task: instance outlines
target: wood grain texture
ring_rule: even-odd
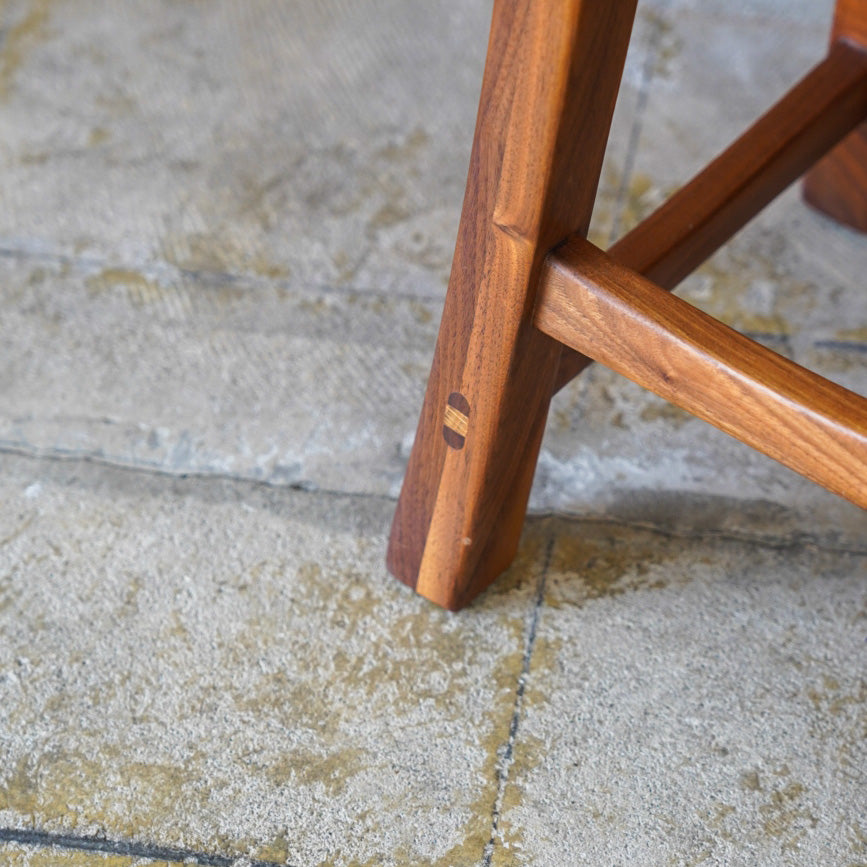
[[[583,239],[573,238],[549,257],[542,275],[535,325],[546,333],[598,361],[862,507],[867,507],[867,400],[803,368],[747,338],[622,265]]]
[[[394,575],[428,598],[450,609],[462,607],[510,564],[517,547],[560,354],[561,345],[533,327],[532,316],[538,279],[547,250],[573,232],[586,235],[635,11],[635,0],[607,4],[589,0],[496,0],[468,180],[451,277],[429,383],[390,538],[387,564]],[[451,393],[463,395],[469,407],[465,444],[451,448],[443,436],[445,410]]]
[[[831,37],[832,43],[837,40],[846,40],[861,46],[867,46],[867,2],[863,0],[837,0]]]
[[[839,222],[863,232],[867,232],[867,122],[863,123],[812,169],[805,179],[803,191],[805,200],[811,205]],[[867,51],[867,0],[837,0],[831,38],[832,44],[844,42]]]
[[[607,251],[617,262],[639,272],[665,289],[672,289],[780,193],[867,117],[867,53],[841,41],[832,46],[826,59],[818,65],[734,143],[655,212]],[[568,348],[562,354],[554,390],[559,390],[591,362],[588,358]],[[855,170],[867,173],[867,138],[863,160]],[[837,172],[840,161],[828,162],[826,171]],[[867,208],[867,197],[860,201]]]

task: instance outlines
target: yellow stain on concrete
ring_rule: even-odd
[[[418,598],[408,611],[390,623],[388,642],[362,657],[339,640],[323,654],[321,645],[311,649],[310,669],[327,680],[328,690],[315,690],[310,682],[283,671],[261,675],[251,689],[231,694],[235,705],[246,713],[272,716],[287,729],[310,733],[316,748],[294,746],[275,762],[265,755],[251,759],[253,772],[265,774],[273,784],[320,790],[325,798],[340,797],[354,776],[376,770],[374,757],[350,744],[342,745],[342,728],[367,707],[399,719],[409,706],[428,705],[434,717],[461,718],[461,674],[476,651],[447,628],[456,617]],[[474,751],[480,754],[478,795],[466,805],[450,804],[465,817],[459,841],[435,865],[477,865],[489,840],[498,784],[498,770],[509,735],[515,692],[522,669],[526,621],[504,613],[502,623],[508,633],[508,647],[494,672],[492,688],[495,696],[484,715],[465,729]],[[350,633],[364,631],[366,623],[380,619],[382,601],[367,577],[311,561],[301,564],[291,585],[295,603],[306,610],[316,610],[323,623]],[[543,521],[530,523],[514,564],[478,602],[492,604],[538,574],[549,535]],[[225,646],[226,666],[239,666],[241,657],[262,654],[263,642],[280,641],[280,617],[263,610],[255,613],[249,627]],[[284,834],[259,846],[233,843],[267,861],[294,857]],[[378,810],[355,820],[376,831],[379,813],[387,816],[400,805],[381,803]],[[420,863],[417,854],[406,849],[388,854],[400,863]],[[259,563],[250,578],[272,569],[280,572],[279,564]],[[368,862],[351,862],[361,867],[382,863],[380,854]]]
[[[770,837],[779,838],[783,849],[797,849],[799,841],[818,824],[818,818],[813,815],[804,797],[807,790],[803,784],[793,781],[770,792],[768,802],[759,806],[759,812],[762,818],[762,826],[765,834]]]
[[[138,308],[161,300],[165,293],[158,283],[145,277],[137,271],[120,268],[108,268],[103,270],[98,274],[87,279],[86,284],[88,291],[94,295],[103,293],[121,291],[125,292],[131,303]]]
[[[88,147],[97,147],[107,142],[111,137],[110,131],[98,126],[91,130],[88,140]]]
[[[158,860],[75,850],[67,850],[51,847],[36,847],[14,843],[9,844],[0,844],[0,862],[6,867],[182,867],[181,862]]]
[[[647,530],[602,521],[589,525],[570,526],[567,522],[561,522],[553,555],[545,603],[555,608],[567,605],[583,605],[590,601],[640,591],[665,589],[673,580],[663,567],[665,562],[676,558],[684,544]]]
[[[735,243],[697,269],[695,278],[689,282],[679,294],[704,311],[740,332],[787,337],[793,332],[786,312],[798,301],[810,308],[816,294],[815,287],[806,282],[781,273],[775,259],[750,245],[742,245]],[[749,296],[752,288],[759,284],[770,285],[779,290],[773,299],[769,309],[759,310]],[[704,284],[702,290],[695,289],[698,283]]]
[[[260,251],[249,249],[239,242],[229,226],[224,231],[216,230],[212,233],[193,233],[171,239],[166,244],[165,257],[168,262],[184,270],[214,274],[252,274],[270,279],[286,279],[291,273],[288,265],[271,261]],[[232,298],[230,287],[226,287],[227,297]]]
[[[867,341],[867,326],[863,326],[861,327],[842,329],[837,332],[837,338],[841,340],[854,342]]]
[[[176,765],[130,761],[121,748],[101,743],[98,757],[91,758],[78,751],[58,749],[35,758],[22,758],[0,783],[0,810],[10,810],[40,825],[47,820],[72,828],[82,820],[100,825],[109,835],[121,838],[136,838],[154,821],[168,820],[177,814],[178,803],[195,804],[198,810],[206,809],[209,787],[222,784],[220,780],[210,780],[208,786],[202,787],[198,770],[205,757],[197,753]],[[99,795],[108,788],[114,793],[108,803]]]
[[[28,51],[44,36],[45,30],[53,0],[31,0],[27,13],[8,30],[0,48],[0,99],[7,98],[13,85],[15,76],[22,64]],[[7,12],[5,2],[0,2],[0,22],[4,19]]]

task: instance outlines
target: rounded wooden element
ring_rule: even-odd
[[[443,435],[446,442],[451,448],[460,449],[465,445],[468,428],[470,405],[466,398],[461,393],[453,392],[448,399],[444,414]]]

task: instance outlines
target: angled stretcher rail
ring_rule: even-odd
[[[800,366],[744,336],[621,264],[582,238],[574,238],[548,257],[542,277],[535,319],[536,327],[577,351],[596,360],[851,501],[867,509],[867,399]]]
[[[748,130],[693,179],[608,251],[612,258],[670,291],[867,117],[867,52],[841,40],[832,45],[829,54]],[[570,348],[562,353],[554,391],[561,389],[592,361]]]

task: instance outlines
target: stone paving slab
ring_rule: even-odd
[[[384,538],[393,505],[388,500],[316,495],[217,481],[176,481],[87,465],[2,458],[0,528],[0,826],[121,839],[304,865],[330,863],[473,863],[489,840],[499,747],[508,739],[527,626],[544,560],[541,537],[528,539],[514,571],[464,616],[443,613],[388,577],[383,566]]]
[[[760,545],[690,536],[671,536],[619,524],[571,524],[559,521],[551,529],[556,541],[538,620],[517,739],[499,826],[503,844],[492,862],[498,865],[560,865],[566,852],[575,854],[575,863],[600,864],[855,865],[867,858],[867,691],[864,617],[867,612],[867,548],[844,554],[801,545]]]
[[[388,577],[381,564],[391,501],[283,490],[223,480],[180,480],[88,464],[5,457],[0,468],[0,635],[0,826],[115,840],[293,865],[338,864],[560,864],[565,850],[594,863],[856,863],[863,852],[865,793],[866,548],[830,551],[801,543],[761,543],[700,533],[673,535],[624,523],[531,518],[516,566],[470,608],[455,616],[436,609]]]
[[[0,445],[28,454],[90,457],[109,463],[177,474],[204,474],[255,479],[273,484],[395,496],[400,485],[437,326],[438,304],[429,300],[371,296],[367,294],[289,291],[262,283],[190,281],[164,285],[131,272],[0,258],[0,280],[6,305],[0,326],[6,348],[0,359]],[[729,504],[715,511],[728,523],[737,523],[749,500],[761,500],[785,525],[829,539],[858,540],[866,531],[864,513],[604,369],[594,368],[555,401],[538,469],[532,507],[618,516],[643,501],[647,522],[671,521],[662,499],[687,491]],[[832,354],[860,376],[867,372],[867,354]],[[390,325],[388,342],[377,340],[384,320]]]
[[[426,376],[439,313],[439,302],[365,294],[292,291],[265,283],[183,280],[165,283],[131,271],[41,261],[0,259],[0,278],[8,304],[1,323],[5,347],[0,366],[3,445],[33,453],[90,456],[112,463],[179,473],[227,475],[279,484],[388,494],[398,486],[406,462],[400,446],[415,409],[420,381]],[[387,327],[388,341],[379,339]]]
[[[423,4],[373,0],[356,3],[210,3],[200,7],[166,1],[129,3],[121,16],[111,0],[8,0],[0,18],[7,53],[0,83],[4,199],[0,207],[0,249],[92,261],[133,271],[257,277],[300,285],[441,298],[447,282],[465,181],[490,18],[489,0],[439,0]],[[613,155],[625,152],[636,93],[627,80],[615,124]],[[639,20],[629,68],[642,63],[645,20]]]

